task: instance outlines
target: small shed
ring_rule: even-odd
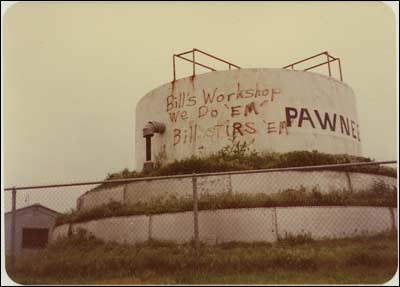
[[[16,210],[15,241],[14,247],[15,249],[15,257],[23,257],[31,255],[46,247],[47,244],[52,231],[55,225],[56,218],[59,214],[58,212],[39,204],[34,204],[29,206],[22,208]],[[5,240],[6,254],[11,256],[11,250],[12,246],[11,242],[12,234],[12,211],[5,213]]]

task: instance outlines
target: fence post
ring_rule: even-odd
[[[148,234],[148,241],[151,241],[152,239],[152,218],[153,218],[151,214],[149,216]]]
[[[350,175],[348,171],[345,171],[345,174],[347,178],[349,189],[350,193],[353,193],[353,187],[351,181]]]
[[[193,194],[193,207],[194,227],[194,238],[195,256],[196,264],[198,263],[199,255],[199,250],[200,246],[199,241],[198,219],[198,203],[197,184],[197,178],[196,174],[193,174],[192,178]]]
[[[396,233],[396,217],[395,212],[393,207],[389,207],[389,209],[391,217],[391,221],[392,225],[391,230],[393,233]]]
[[[274,207],[274,217],[273,215],[274,219],[274,226],[276,234],[276,241],[278,242],[280,238],[279,235],[278,225],[277,220],[277,207]]]
[[[16,246],[15,242],[16,238],[16,191],[17,191],[15,187],[12,190],[12,204],[11,223],[11,247],[10,245],[11,251],[11,258],[10,256],[11,262],[11,267],[14,268],[15,268],[15,262],[16,252],[15,248]]]

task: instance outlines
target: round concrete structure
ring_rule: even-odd
[[[257,241],[274,242],[287,234],[294,235],[310,234],[314,239],[349,237],[363,235],[372,235],[398,228],[397,209],[392,207],[358,206],[295,206],[291,207],[269,207],[204,210],[199,211],[199,235],[202,242],[213,244],[234,241],[252,242]],[[316,190],[324,194],[339,191],[357,193],[376,189],[377,185],[393,190],[397,188],[397,179],[393,177],[353,172],[327,171],[278,171],[267,173],[235,174],[225,175],[197,176],[197,193],[199,198],[216,195],[260,194],[271,195],[285,190],[302,189],[309,192]],[[193,237],[193,212],[172,212],[162,214],[109,217],[62,225],[54,229],[51,241],[82,229],[103,240],[132,244],[152,240],[164,240],[182,243],[191,241]],[[77,210],[88,210],[114,202],[129,206],[140,203],[161,203],[166,200],[192,199],[193,193],[193,183],[190,177],[148,179],[87,192],[80,197],[77,203]]]
[[[193,155],[204,156],[220,150],[234,138],[243,142],[252,143],[251,148],[257,151],[269,151],[284,152],[304,150],[315,150],[332,154],[340,154],[361,155],[361,146],[355,96],[350,86],[331,77],[309,72],[280,69],[246,69],[212,72],[185,78],[163,85],[151,91],[140,100],[136,108],[136,167],[141,169],[146,159],[146,143],[141,129],[150,121],[165,123],[166,128],[164,134],[155,134],[151,142],[152,159],[165,163],[189,157]]]

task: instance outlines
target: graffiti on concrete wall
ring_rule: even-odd
[[[287,126],[290,127],[294,125],[301,128],[304,124],[310,125],[314,129],[329,130],[333,132],[339,132],[344,135],[354,138],[356,140],[361,141],[360,136],[358,124],[353,120],[349,118],[339,114],[335,113],[322,112],[315,109],[311,110],[304,108],[285,107],[285,111]]]
[[[204,88],[196,94],[191,91],[180,91],[166,97],[165,108],[173,127],[172,132],[174,145],[195,143],[200,138],[219,139],[225,137],[232,137],[249,136],[263,133],[266,137],[273,136],[283,136],[288,135],[290,127],[318,129],[338,133],[360,141],[358,125],[355,121],[343,115],[299,107],[284,107],[280,118],[265,120],[268,114],[267,107],[278,101],[283,94],[281,88],[275,87],[263,87],[256,83],[254,87],[245,87],[237,82],[235,90],[227,92],[222,91],[218,88]]]

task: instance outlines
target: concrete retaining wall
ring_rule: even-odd
[[[77,204],[77,209],[84,208],[91,208],[105,204],[106,204],[112,201],[120,202],[124,202],[124,198],[125,186],[121,184],[121,186],[106,188],[103,190],[91,192],[87,192],[78,199]]]
[[[93,220],[88,222],[82,223],[72,224],[72,232],[77,232],[78,229],[84,229],[86,230],[97,238],[103,239],[107,241],[115,241],[115,242],[132,244],[137,242],[141,242],[145,241],[149,239],[149,216],[129,216],[125,217],[115,217],[107,218],[100,220]]]
[[[178,197],[183,198],[192,196],[192,182],[191,178],[183,178],[179,179],[153,180],[146,181],[142,181],[131,183],[126,185],[125,198],[125,203],[130,204],[140,202],[145,202],[157,199],[163,198]]]
[[[50,237],[50,241],[54,241],[64,237],[68,236],[70,227],[70,224],[62,224],[64,225],[60,225],[53,229],[53,231]]]
[[[303,187],[309,190],[316,188],[323,193],[340,190],[347,190],[358,191],[367,190],[374,187],[375,183],[383,183],[391,187],[397,188],[397,179],[386,176],[351,172],[321,171],[282,171],[278,172],[246,174],[223,175],[202,177],[198,177],[197,184],[199,196],[206,195],[215,195],[227,192],[254,194],[258,193],[271,194],[290,189],[298,189]],[[141,202],[147,202],[153,200],[164,200],[170,198],[192,198],[192,178],[182,178],[178,179],[172,178],[173,179],[139,181],[111,188],[106,188],[92,192],[88,192],[80,197],[77,204],[78,208],[90,208],[104,204],[113,201],[130,204]]]
[[[316,239],[349,237],[359,235],[370,235],[398,228],[397,209],[382,207],[288,207],[284,208],[260,208],[211,210],[199,212],[199,237],[202,242],[212,244],[235,241],[248,242],[255,242],[259,241],[270,242],[276,241],[279,236],[309,234]],[[145,241],[149,239],[173,241],[180,243],[188,242],[193,239],[193,212],[182,212],[181,213],[165,214],[146,216],[134,216],[105,218],[81,223],[71,224],[71,231],[76,233],[79,228],[86,230],[98,238],[108,241],[133,244]],[[52,240],[68,235],[69,224],[56,227],[53,233]]]
[[[289,208],[277,208],[277,224],[279,227],[279,235],[283,237],[287,234],[303,234],[310,233],[314,238],[318,239],[326,237],[331,237],[335,238],[348,237],[359,235],[375,234],[381,232],[392,229],[393,223],[390,208],[374,207],[310,207],[306,208],[302,207],[291,207]]]
[[[397,178],[393,178],[380,175],[375,175],[360,173],[348,173],[349,175],[351,184],[353,191],[361,191],[366,189],[369,187],[374,186],[375,183],[381,184],[381,183],[389,185],[392,188],[397,188]]]

